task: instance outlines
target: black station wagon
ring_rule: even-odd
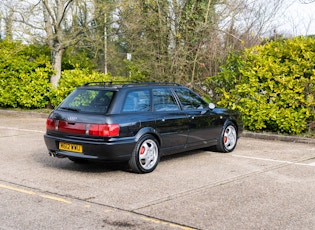
[[[47,132],[44,136],[45,142],[51,156],[58,157],[66,157],[75,162],[80,162],[88,160],[107,161],[124,161],[128,163],[131,170],[138,173],[150,173],[156,168],[161,156],[201,148],[208,148],[223,152],[232,152],[236,146],[239,135],[242,131],[242,126],[239,113],[225,109],[217,108],[212,104],[208,104],[198,95],[187,87],[174,83],[136,83],[120,84],[119,83],[88,83],[74,90],[49,116],[46,123]]]

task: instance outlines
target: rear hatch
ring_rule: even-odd
[[[59,105],[57,109],[52,112],[48,118],[46,124],[47,134],[56,136],[69,137],[101,138],[119,136],[119,125],[110,123],[110,121],[106,115],[110,107],[116,91],[110,90],[106,90],[98,88],[89,88],[85,87],[83,88],[78,88],[72,93]]]

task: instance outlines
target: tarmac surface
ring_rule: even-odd
[[[198,150],[162,158],[156,170],[150,174],[140,175],[129,172],[120,164],[76,164],[68,160],[49,157],[43,139],[47,114],[0,110],[0,229],[186,229],[315,229],[315,144],[313,139],[274,135],[260,134],[245,132],[234,152],[227,154]]]

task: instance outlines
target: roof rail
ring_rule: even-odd
[[[84,86],[93,86],[91,85],[98,86],[102,86],[106,87],[107,86],[117,85],[132,84],[137,82],[127,81],[107,81],[105,82],[88,82],[83,85]]]
[[[145,86],[145,85],[149,86],[153,85],[162,86],[181,86],[181,84],[173,82],[146,82],[128,81],[109,81],[107,82],[88,82],[83,85],[84,86],[102,86],[106,87],[117,86],[125,87],[140,86]]]

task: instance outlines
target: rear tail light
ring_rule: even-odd
[[[55,120],[48,118],[46,122],[46,129],[49,130],[55,130],[56,128],[56,120]]]
[[[94,136],[110,137],[119,136],[119,133],[120,129],[118,124],[91,124],[89,128],[89,135]]]
[[[107,137],[112,137],[119,136],[120,128],[118,124],[94,124],[76,123],[72,123],[64,121],[54,120],[50,118],[48,118],[46,122],[46,129],[49,130],[53,130],[66,133],[80,134],[84,135],[84,134],[92,136]]]

